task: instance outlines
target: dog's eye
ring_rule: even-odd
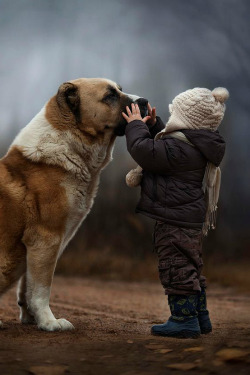
[[[106,97],[105,95],[105,100],[116,99],[117,97],[117,95],[113,93],[108,94]]]
[[[104,96],[103,101],[109,103],[111,103],[117,100],[118,100],[119,96],[118,92],[115,90],[110,91],[107,95]]]

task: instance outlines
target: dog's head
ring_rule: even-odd
[[[125,132],[126,122],[121,113],[126,111],[126,106],[131,106],[132,103],[138,103],[143,117],[147,114],[147,105],[148,101],[146,99],[124,93],[119,85],[112,81],[107,79],[102,79],[96,78],[92,79],[88,78],[82,78],[64,83],[59,87],[57,95],[54,98],[54,106],[57,105],[57,125],[65,127],[72,126],[78,129],[89,138],[94,139],[102,134],[108,133],[122,136]],[[47,111],[51,122],[51,117],[55,117],[48,107]]]

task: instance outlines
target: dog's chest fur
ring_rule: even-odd
[[[57,215],[59,220],[64,221],[63,225],[59,225],[61,242],[60,249],[58,256],[62,253],[67,244],[74,235],[80,225],[89,212],[93,204],[98,188],[100,172],[111,159],[113,144],[109,136],[102,144],[84,145],[77,141],[70,132],[62,133],[52,127],[46,118],[44,107],[39,114],[22,130],[13,142],[9,152],[16,147],[22,154],[26,158],[34,164],[45,163],[48,167],[51,166],[46,187],[41,191],[41,196],[46,194],[50,195],[51,184],[58,184],[55,188],[58,192],[58,203],[55,196],[53,200],[53,205],[65,212],[65,215],[58,215],[57,210],[50,209],[50,215]],[[53,180],[51,177],[54,166],[63,172],[57,176],[53,173]],[[46,174],[41,165],[41,173]],[[57,217],[51,218],[51,220],[56,221]],[[65,202],[63,202],[62,194],[64,196]],[[47,189],[47,193],[43,191]]]
[[[93,181],[88,182],[82,181],[77,178],[75,179],[69,176],[61,183],[65,190],[68,206],[68,211],[65,226],[65,231],[63,235],[62,242],[59,255],[60,256],[63,251],[76,232],[79,227],[90,211],[94,201],[96,195],[99,182],[99,177],[100,171],[98,171]],[[89,179],[92,178],[90,174]]]

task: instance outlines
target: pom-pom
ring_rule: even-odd
[[[221,103],[224,103],[229,97],[229,92],[226,88],[220,87],[215,88],[212,92],[212,94],[215,98],[215,99]]]
[[[136,187],[140,185],[142,177],[142,168],[139,166],[138,165],[136,169],[132,169],[126,176],[126,180],[127,186],[132,187]]]

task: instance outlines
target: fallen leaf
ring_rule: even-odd
[[[205,349],[202,347],[192,347],[184,349],[185,352],[197,352],[202,351]]]
[[[66,370],[68,370],[68,366],[33,366],[29,368],[29,372],[32,374],[37,375],[64,375]]]
[[[171,352],[173,352],[173,349],[159,349],[155,352],[162,354],[165,354]]]
[[[201,359],[197,359],[193,362],[197,363],[201,363],[203,361]]]
[[[173,364],[167,365],[167,367],[173,369],[178,370],[187,371],[197,368],[197,364],[193,363],[175,363]]]
[[[216,356],[219,357],[220,360],[225,361],[241,361],[245,359],[249,354],[250,353],[239,349],[230,348],[226,348],[221,350],[216,353]]]
[[[165,349],[165,346],[161,344],[149,344],[145,345],[146,348],[152,350],[161,349]]]
[[[212,362],[214,366],[217,366],[215,367],[223,365],[223,361],[216,359],[214,360],[212,361],[214,362]]]

